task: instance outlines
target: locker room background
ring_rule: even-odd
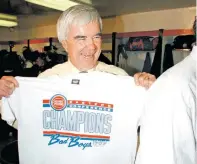
[[[155,66],[158,68],[153,70],[162,74],[163,70],[163,64],[165,49],[166,44],[171,44],[176,36],[181,35],[190,35],[193,33],[191,29],[194,18],[196,14],[196,7],[189,7],[185,5],[185,7],[181,8],[161,10],[141,12],[128,14],[123,14],[119,16],[112,16],[103,18],[103,42],[102,46],[103,54],[115,65],[120,67],[124,69],[131,75],[135,73],[140,71],[144,71],[148,72],[144,67],[144,63],[148,53],[149,60],[151,61],[151,68],[155,57],[155,50],[147,51],[126,51],[126,58],[122,53],[118,53],[118,48],[120,44],[126,44],[130,36],[131,37],[138,37],[145,36],[158,37],[158,33],[159,29],[163,29],[164,33],[162,37],[162,41],[160,57],[160,66]],[[0,50],[5,50],[10,51],[9,40],[15,43],[12,49],[18,55],[24,59],[22,55],[25,46],[28,46],[27,42],[29,39],[29,45],[32,51],[37,51],[43,53],[48,53],[44,51],[44,47],[50,45],[49,38],[53,38],[52,46],[53,44],[57,49],[55,53],[60,55],[62,57],[58,57],[58,62],[53,63],[51,66],[55,64],[61,63],[67,60],[67,55],[61,45],[57,40],[56,29],[56,22],[60,14],[61,13],[56,13],[52,15],[33,15],[25,16],[20,22],[19,26],[12,28],[0,28]],[[173,63],[175,64],[179,62],[189,54],[189,50],[173,50]],[[114,38],[112,34],[115,32],[117,36]],[[169,34],[165,34],[166,31]]]
[[[154,73],[158,75],[163,72],[164,52],[166,44],[171,44],[176,36],[181,35],[187,35],[192,34],[191,28],[196,14],[196,6],[189,4],[181,8],[171,9],[157,9],[157,11],[151,11],[151,7],[146,11],[123,14],[116,16],[105,17],[103,20],[103,45],[102,43],[103,54],[114,64],[126,70],[130,75],[143,70],[148,51],[149,52],[150,62],[149,63],[152,67],[155,56],[155,50],[147,51],[126,51],[124,55],[122,52],[118,54],[118,46],[121,44],[127,44],[129,37],[134,37],[147,36],[158,37],[159,28],[164,30],[162,38],[161,53],[159,53],[159,60],[160,60],[154,68]],[[67,61],[67,55],[61,45],[56,38],[56,22],[60,14],[56,13],[52,15],[29,15],[24,17],[22,21],[20,18],[19,26],[12,28],[8,28],[0,27],[0,50],[6,50],[8,54],[10,51],[9,41],[14,42],[14,46],[11,50],[21,57],[22,57],[23,48],[28,46],[28,39],[29,41],[29,45],[32,51],[37,51],[43,54],[45,46],[50,46],[49,38],[53,38],[52,45],[57,48],[56,53],[63,55],[63,60],[59,60],[59,62]],[[4,129],[0,136],[0,140],[6,140],[6,142],[0,145],[0,151],[8,142],[9,134],[10,130],[16,134],[16,132],[9,128],[5,122],[1,122],[0,129]],[[189,54],[190,50],[177,50],[173,50],[173,59],[174,65],[182,60]],[[116,31],[116,36],[111,34]],[[148,72],[151,70],[149,66]],[[36,76],[34,73],[32,76]],[[164,33],[167,31],[168,34]]]
[[[119,53],[119,61],[117,64],[118,48],[118,44],[126,44],[129,37],[136,36],[147,36],[158,37],[158,29],[164,29],[164,34],[166,30],[172,33],[163,36],[162,41],[162,47],[161,60],[160,73],[162,73],[163,61],[165,46],[168,43],[172,43],[174,38],[178,35],[188,35],[192,34],[191,28],[195,15],[196,11],[196,7],[184,7],[186,8],[164,10],[158,11],[154,11],[141,13],[127,14],[110,18],[103,19],[103,45],[102,43],[103,54],[114,64],[124,69],[131,75],[135,73],[143,70],[144,62],[146,58],[147,51],[134,51],[136,52],[128,51],[126,53],[128,58],[126,59]],[[52,37],[54,42],[51,44],[58,48],[57,49],[56,53],[63,55],[64,59],[66,59],[66,53],[56,38],[56,26],[55,28],[56,20],[59,15],[51,18],[49,16],[45,16],[45,19],[51,19],[52,24],[48,24],[39,26],[26,28],[21,27],[17,27],[11,30],[7,28],[0,28],[1,33],[0,38],[0,50],[5,50],[5,49],[9,52],[10,47],[8,41],[12,41],[16,43],[11,51],[15,51],[17,55],[21,55],[24,48],[22,47],[27,46],[27,40],[30,40],[30,47],[33,51],[37,51],[42,52],[45,46],[49,46],[49,38]],[[173,50],[173,54],[174,64],[178,63],[189,54],[189,50]],[[155,53],[155,49],[149,52],[150,58],[152,66]],[[115,39],[115,45],[112,44],[113,40],[112,35],[113,31],[117,33],[117,37]],[[36,19],[37,16],[30,16],[26,23],[31,19]]]
[[[108,50],[103,48],[101,57],[98,59],[108,64],[113,64],[125,70],[128,74],[132,76],[138,72],[147,72],[153,74],[158,78],[164,71],[183,60],[190,53],[191,49],[191,44],[186,44],[186,48],[179,48],[179,49],[172,47],[173,43],[174,43],[177,36],[184,36],[193,35],[192,29],[185,29],[167,30],[161,29],[159,30],[150,31],[134,32],[126,32],[118,33],[114,32],[111,34],[103,34],[103,45],[108,46]],[[0,41],[1,46],[0,57],[0,72],[1,76],[5,75],[20,76],[36,77],[40,73],[49,68],[67,61],[68,59],[67,54],[58,41],[57,38],[39,38],[35,39],[31,39],[19,41]],[[150,42],[152,46],[153,40],[156,40],[154,47],[149,50],[133,50],[128,48],[132,45],[130,39],[132,38],[136,39],[143,37],[151,37]],[[10,73],[13,70],[19,68],[15,66],[17,62],[10,58],[14,56],[18,56],[20,60],[18,63],[20,62],[22,72]],[[28,70],[34,66],[34,63],[40,56],[40,61],[44,64],[38,68],[37,67],[33,69],[34,72]],[[195,42],[193,39],[191,43]],[[28,65],[30,60],[30,66]],[[30,48],[30,52],[28,51]]]

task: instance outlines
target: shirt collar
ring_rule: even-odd
[[[68,64],[71,70],[71,71],[75,73],[76,72],[82,72],[76,68],[71,62],[68,58]],[[93,68],[88,70],[87,72],[90,72],[95,71],[97,66]],[[97,65],[98,65],[98,64],[97,63]]]

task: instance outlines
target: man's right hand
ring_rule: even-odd
[[[0,80],[0,99],[3,97],[9,97],[13,92],[16,87],[19,87],[19,85],[17,81],[14,77],[10,76],[3,76]]]

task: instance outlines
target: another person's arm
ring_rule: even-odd
[[[196,154],[195,150],[196,140],[195,142],[196,124],[196,101],[191,94],[188,88],[188,84],[179,84],[182,82],[175,83],[166,78],[166,79],[159,83],[155,83],[152,87],[148,92],[148,96],[147,101],[145,105],[145,110],[141,120],[140,137],[140,145],[137,157],[137,161],[136,164],[195,164],[195,158]]]

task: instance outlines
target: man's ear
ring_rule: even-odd
[[[68,44],[66,40],[63,40],[61,43],[66,52],[68,52]]]

